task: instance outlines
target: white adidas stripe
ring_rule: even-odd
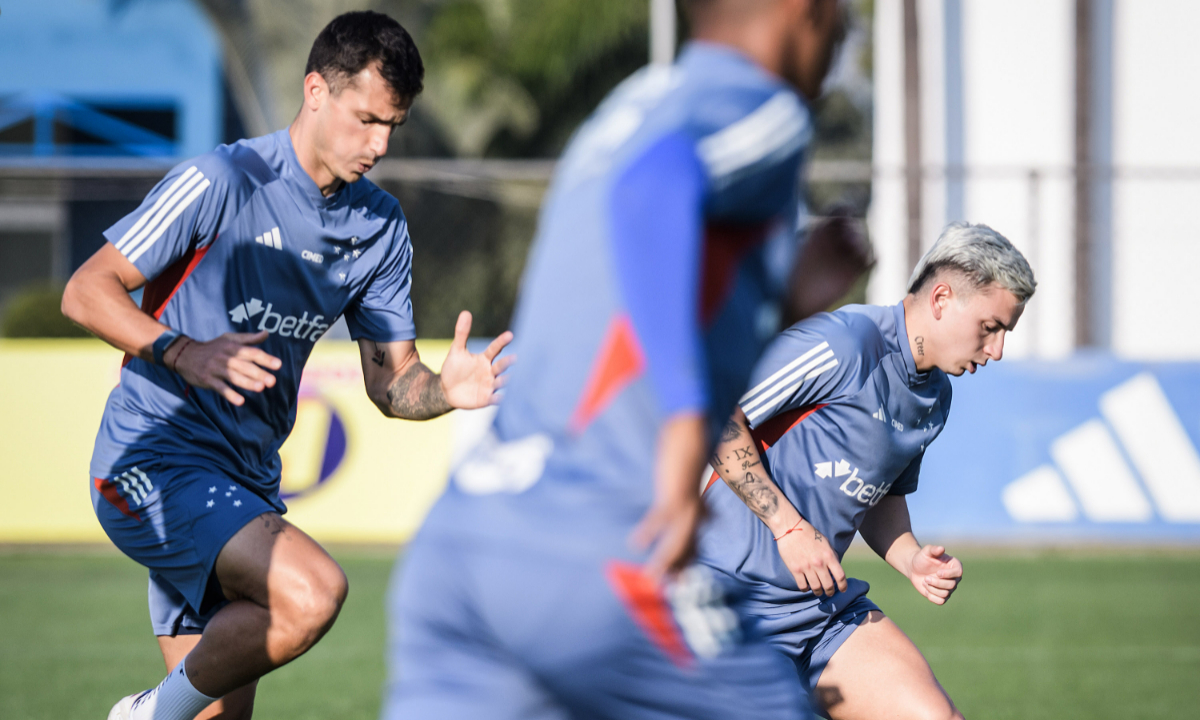
[[[707,166],[711,178],[720,179],[777,153],[792,150],[801,144],[808,127],[805,111],[792,91],[780,91],[752,113],[735,123],[701,140],[697,146],[698,154]]]
[[[282,250],[282,245],[280,233],[278,227],[273,227],[271,231],[271,235],[273,236],[274,248]]]
[[[802,355],[760,383],[740,398],[739,403],[743,404],[753,396],[793,370],[797,366],[806,362],[814,355],[828,348],[828,342],[823,342]]]
[[[1151,373],[1143,372],[1101,395],[1099,404],[1104,417],[1112,427],[1153,499],[1161,516],[1169,522],[1200,522],[1200,458],[1183,425],[1157,380]]]
[[[209,180],[203,179],[182,201],[178,202],[170,213],[151,235],[135,250],[131,251],[127,256],[130,262],[135,262],[152,246],[179,215],[199,197],[211,184]]]
[[[838,360],[835,358],[825,364],[808,373],[806,376],[794,385],[784,391],[780,396],[781,399],[789,396],[802,384],[817,377],[838,365]],[[755,421],[778,403],[773,401],[772,402],[747,415],[749,421]],[[832,357],[832,351],[831,351],[821,358]]]
[[[132,468],[132,472],[136,474],[140,479],[143,485],[142,498],[141,502],[144,502],[149,493],[153,490],[153,486],[149,478],[145,473],[135,466]]]
[[[803,376],[817,366],[833,357],[833,351],[827,348],[820,354],[815,357],[808,357],[806,363],[793,370],[751,401],[741,405],[744,411],[748,412],[758,407],[764,403],[774,398],[785,388],[799,377]]]
[[[126,495],[130,497],[136,504],[140,504],[144,502],[152,488],[149,478],[144,473],[135,467],[131,471],[124,473],[116,478],[121,485]]]
[[[197,171],[181,184],[173,185],[173,190],[166,194],[165,201],[150,217],[148,223],[123,246],[118,249],[128,256],[133,250],[140,243],[159,226],[163,218],[168,215],[181,198],[198,182],[203,178],[203,173]]]
[[[123,250],[128,240],[139,232],[148,219],[154,215],[166,201],[168,197],[171,197],[177,188],[197,172],[197,168],[192,166],[178,177],[167,190],[161,194],[157,200],[120,239],[115,245],[118,250]]]

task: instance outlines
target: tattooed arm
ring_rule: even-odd
[[[439,416],[455,408],[467,409],[484,407],[496,401],[496,391],[504,384],[500,374],[512,363],[512,357],[496,359],[501,350],[512,340],[512,334],[507,332],[496,338],[482,354],[471,354],[465,349],[471,323],[470,314],[464,311],[456,323],[455,336],[439,376],[422,363],[414,341],[382,342],[360,339],[359,344],[365,383],[368,395],[385,416],[414,420],[425,420]]]
[[[711,461],[713,468],[726,484],[762,521],[777,540],[777,547],[783,560],[792,574],[800,590],[810,590],[816,595],[832,595],[836,590],[846,590],[845,576],[836,553],[823,535],[800,514],[767,473],[743,412],[739,407],[724,427]]]

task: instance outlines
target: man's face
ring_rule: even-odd
[[[978,367],[986,364],[988,360],[1001,361],[1006,334],[1014,329],[1024,309],[1013,293],[995,283],[965,295],[952,293],[939,299],[936,285],[930,300],[940,307],[940,317],[934,325],[935,337],[930,339],[930,350],[934,352],[934,364],[948,374],[960,377],[964,372],[974,373]]]
[[[792,30],[787,39],[787,55],[783,72],[785,78],[810,100],[814,100],[820,95],[823,82],[830,69],[837,50],[846,34],[846,9],[836,0],[810,0],[803,2],[791,1],[795,8],[793,20],[790,25]]]
[[[327,88],[318,110],[317,129],[314,139],[319,160],[336,178],[348,183],[356,182],[381,158],[387,154],[389,140],[394,130],[406,120],[412,99],[397,99],[389,86],[380,74],[376,64],[371,64],[353,77],[342,81],[339,93],[330,93]]]

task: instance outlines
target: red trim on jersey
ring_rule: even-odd
[[[677,666],[686,668],[693,664],[694,658],[684,640],[669,606],[660,588],[637,565],[613,560],[606,564],[606,575],[610,584],[634,621],[656,646]]]
[[[181,257],[173,263],[161,274],[145,284],[142,299],[142,310],[156,319],[160,318],[167,304],[179,290],[185,280],[190,276],[212,245],[201,248],[192,247]],[[127,353],[122,362],[123,368],[133,357]]]
[[[708,326],[716,317],[732,288],[741,262],[746,253],[763,242],[766,237],[769,223],[750,224],[710,223],[705,228],[704,246],[700,290],[700,317],[703,325]]]
[[[100,478],[94,478],[94,484],[96,488],[107,501],[119,510],[122,514],[135,519],[141,522],[140,514],[130,511],[127,500],[121,495],[114,484],[110,481]]]
[[[619,315],[611,321],[593,366],[582,396],[570,420],[569,427],[574,434],[580,434],[595,417],[603,411],[618,393],[641,374],[645,366],[644,354],[628,315]]]
[[[760,446],[760,452],[764,452],[777,442],[781,437],[814,413],[828,405],[826,404],[819,404],[800,408],[782,413],[771,418],[756,429],[751,430],[752,439]],[[704,493],[719,479],[719,475],[714,471],[704,489]]]

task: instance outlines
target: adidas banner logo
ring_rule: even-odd
[[[1100,417],[1090,419],[1053,440],[1049,448],[1053,463],[1040,466],[1004,487],[1002,497],[1004,507],[1014,520],[1025,523],[1050,523],[1073,522],[1082,517],[1097,523],[1144,523],[1158,517],[1173,523],[1200,523],[1200,456],[1155,376],[1145,371],[1102,394],[1099,401]]]

